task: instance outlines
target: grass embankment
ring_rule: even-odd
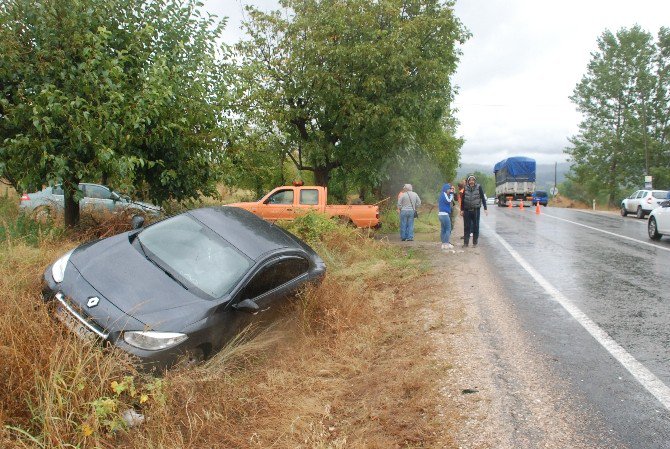
[[[53,323],[40,299],[40,278],[45,266],[81,241],[63,234],[54,225],[29,223],[16,212],[16,198],[4,198],[0,206],[3,237],[0,242],[0,285],[4,297],[0,302],[0,377],[4,382],[0,394],[0,447],[8,447],[247,448],[434,447],[442,422],[437,422],[438,395],[435,379],[442,369],[425,360],[433,352],[432,342],[421,337],[423,323],[417,316],[422,300],[408,295],[408,286],[424,269],[419,261],[382,242],[374,240],[315,215],[308,215],[289,226],[292,231],[309,241],[328,264],[328,275],[321,286],[302,293],[278,323],[250,338],[243,336],[207,363],[193,369],[175,369],[158,378],[138,373],[125,355],[83,343]],[[119,414],[131,407],[144,415],[144,424],[127,429]],[[99,225],[93,234],[102,235],[106,232]]]

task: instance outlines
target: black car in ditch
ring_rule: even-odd
[[[214,354],[244,327],[261,318],[266,310],[274,308],[308,282],[320,282],[326,271],[325,263],[308,245],[290,233],[242,209],[226,206],[193,210],[162,220],[143,229],[140,217],[132,231],[82,245],[62,256],[45,270],[43,292],[45,300],[52,303],[55,317],[81,337],[112,344],[138,357],[146,369],[165,369],[184,359],[201,360]]]

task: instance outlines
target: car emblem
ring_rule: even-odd
[[[97,306],[100,300],[98,297],[90,297],[87,302],[87,305],[89,308]]]

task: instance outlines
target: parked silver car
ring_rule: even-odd
[[[669,191],[663,190],[638,190],[627,198],[622,201],[620,211],[622,216],[625,216],[630,213],[634,213],[638,219],[642,219],[663,202],[665,201]]]
[[[84,196],[79,202],[81,210],[91,210],[117,212],[127,210],[133,213],[155,217],[160,215],[161,208],[149,203],[134,201],[128,197],[120,194],[103,185],[88,183],[82,183],[78,185]],[[22,195],[19,207],[25,212],[40,218],[56,213],[61,213],[64,209],[64,192],[60,185],[48,186],[38,192],[26,193]]]

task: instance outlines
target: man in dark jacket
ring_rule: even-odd
[[[479,234],[479,229],[480,209],[483,205],[486,215],[488,215],[487,207],[483,190],[480,184],[476,183],[476,177],[473,175],[469,175],[466,180],[466,184],[461,196],[461,209],[460,214],[464,220],[464,246],[468,247],[471,232],[473,236],[473,246],[477,247]]]

